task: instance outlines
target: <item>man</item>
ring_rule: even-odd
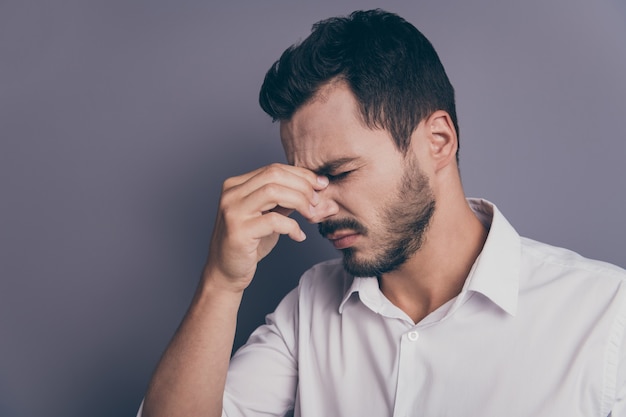
[[[274,164],[225,181],[204,275],[190,309],[159,364],[145,398],[143,416],[229,416],[284,415],[293,410],[295,416],[626,416],[626,372],[625,347],[626,305],[625,272],[619,268],[520,237],[495,206],[486,201],[465,199],[458,168],[458,131],[452,87],[431,44],[414,27],[395,15],[376,10],[321,21],[302,44],[289,48],[267,74],[259,99],[264,110],[280,123],[280,134],[289,165]],[[320,233],[344,254],[341,260],[319,264],[309,270],[241,350],[229,361],[242,293],[253,278],[257,263],[272,250],[280,234],[301,242],[306,236],[289,214],[295,211],[319,226]]]

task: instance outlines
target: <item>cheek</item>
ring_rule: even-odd
[[[382,207],[389,198],[390,187],[383,183],[373,183],[375,182],[362,183],[350,182],[348,181],[343,184],[335,186],[333,192],[334,198],[340,209],[338,217],[344,216],[353,217],[359,221],[366,224],[370,224],[377,221]]]

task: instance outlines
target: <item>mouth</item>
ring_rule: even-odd
[[[346,249],[354,245],[359,237],[367,235],[367,229],[359,222],[356,219],[346,219],[328,220],[318,225],[319,233],[330,241],[336,249]]]
[[[337,249],[345,249],[353,245],[360,235],[361,234],[353,231],[341,231],[337,232],[327,235],[326,237],[333,245]]]

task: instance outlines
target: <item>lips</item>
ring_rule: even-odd
[[[360,235],[359,233],[351,231],[341,231],[343,232],[338,232],[328,235],[327,238],[333,245],[337,249],[344,249],[349,247],[353,245],[356,240]]]
[[[367,230],[361,223],[354,219],[346,218],[344,219],[333,219],[322,222],[318,224],[319,233],[330,241],[336,249],[345,249],[353,245],[360,236],[367,236]]]

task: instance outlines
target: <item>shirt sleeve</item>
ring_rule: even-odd
[[[626,356],[626,352],[624,350],[626,346],[622,345],[621,348],[622,352],[621,359],[618,370],[616,401],[613,406],[611,413],[610,412],[609,417],[626,417],[626,358],[623,357]]]
[[[625,297],[622,297],[622,303],[620,311],[614,325],[615,333],[612,339],[616,340],[610,350],[613,351],[616,363],[615,392],[615,400],[608,417],[626,417],[626,302]]]
[[[283,416],[293,409],[296,395],[298,370],[297,357],[298,307],[298,289],[294,289],[282,300],[274,312],[266,317],[266,323],[255,330],[245,345],[238,350],[231,360],[225,388],[223,416],[232,417],[244,416],[248,417],[261,416]]]

